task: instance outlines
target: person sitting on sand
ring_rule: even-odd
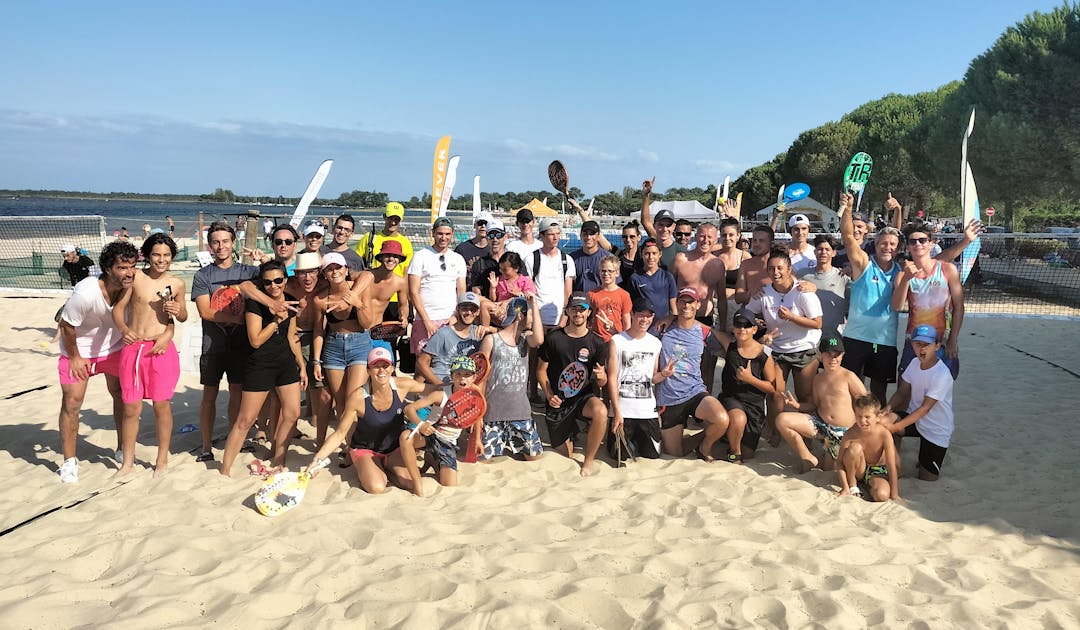
[[[384,347],[374,347],[367,356],[371,394],[362,391],[349,398],[345,410],[340,414],[338,427],[327,436],[326,440],[314,455],[309,469],[319,469],[316,464],[331,454],[343,443],[348,441],[352,460],[362,489],[370,494],[380,494],[386,491],[391,475],[396,486],[412,491],[414,484],[400,450],[400,437],[406,426],[404,419],[405,397],[410,394],[425,391],[425,386],[410,377],[393,377],[393,354]]]
[[[583,292],[576,292],[571,295],[565,310],[567,326],[549,331],[538,353],[539,359],[537,377],[546,402],[545,419],[551,446],[569,458],[573,451],[575,437],[587,426],[588,430],[580,474],[585,477],[592,473],[594,460],[608,426],[608,411],[597,389],[606,386],[607,346],[602,339],[588,328],[589,300]]]
[[[158,445],[155,474],[163,473],[167,465],[173,424],[171,402],[180,374],[179,355],[172,341],[176,321],[185,322],[188,316],[185,298],[186,286],[184,281],[170,273],[169,268],[177,250],[174,240],[163,233],[153,234],[143,242],[141,251],[148,264],[147,268],[136,274],[130,290],[126,290],[113,310],[113,317],[126,342],[121,356],[120,377],[125,408],[123,426],[123,463],[117,475],[127,474],[133,469],[138,428],[143,399],[152,400],[157,427]]]
[[[941,347],[940,339],[934,326],[925,324],[916,327],[911,334],[910,341],[916,356],[903,371],[897,390],[889,401],[886,410],[896,412],[901,418],[888,428],[901,437],[916,437],[920,439],[918,479],[932,481],[938,479],[954,428],[954,419],[952,406],[953,386],[952,374],[938,353]]]
[[[409,424],[416,427],[403,429],[399,436],[400,453],[408,475],[407,487],[417,496],[424,496],[421,474],[417,461],[417,449],[425,449],[425,465],[436,466],[439,484],[445,486],[457,486],[458,480],[457,443],[463,429],[436,423],[451,395],[461,389],[475,387],[476,363],[469,356],[455,356],[451,363],[449,384],[438,383],[431,385],[420,398],[404,407],[404,415]],[[479,423],[472,430],[480,430]]]
[[[454,316],[448,324],[438,329],[432,336],[416,359],[416,376],[421,377],[426,383],[439,384],[449,382],[451,362],[455,356],[468,356],[477,351],[484,336],[492,332],[496,329],[476,323],[479,317],[481,298],[473,292],[465,292],[460,296]]]
[[[823,371],[813,378],[810,400],[801,403],[789,392],[785,390],[786,410],[776,417],[776,429],[792,448],[800,459],[799,472],[804,473],[819,465],[818,459],[812,455],[804,442],[803,437],[824,439],[826,460],[821,467],[825,470],[832,470],[844,433],[856,422],[851,400],[867,394],[866,386],[857,375],[841,366],[844,350],[842,338],[830,335],[822,340],[819,346]]]
[[[864,489],[871,501],[899,500],[898,480],[899,462],[892,435],[887,426],[893,422],[894,416],[890,413],[882,413],[880,402],[871,394],[856,398],[852,403],[857,423],[843,436],[837,458],[837,470],[841,486],[840,495],[862,496]]]

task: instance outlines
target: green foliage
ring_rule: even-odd
[[[1016,245],[1017,254],[1022,257],[1029,258],[1042,259],[1046,254],[1055,253],[1067,248],[1067,244],[1063,241],[1052,239],[1034,239],[1025,238],[1017,240]]]
[[[372,191],[353,190],[352,192],[346,193],[342,193],[338,198],[335,203],[341,206],[360,208],[370,208],[385,207],[390,200],[387,193]]]
[[[1035,207],[1024,206],[1015,208],[1012,215],[1013,231],[1038,232],[1045,232],[1048,227],[1056,226],[1063,227],[1075,227],[1080,226],[1080,203],[1073,202],[1039,206]]]
[[[785,183],[782,173],[782,166],[786,158],[786,153],[781,153],[774,157],[771,161],[747,170],[744,174],[732,182],[731,195],[742,192],[744,196],[742,205],[744,217],[759,209],[775,202],[779,186]]]

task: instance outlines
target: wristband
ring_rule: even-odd
[[[320,365],[322,364],[321,360],[313,360],[311,363],[314,365]]]

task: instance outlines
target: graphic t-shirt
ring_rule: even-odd
[[[617,375],[608,374],[608,378],[617,378],[619,397],[618,402],[623,418],[639,418],[646,419],[658,417],[652,382],[657,357],[661,351],[661,341],[655,337],[647,334],[641,339],[632,339],[626,331],[615,335],[611,341],[611,351],[616,353],[618,371]]]
[[[446,383],[448,379],[450,365],[454,357],[472,355],[478,348],[481,341],[479,337],[476,325],[471,325],[468,332],[468,337],[464,338],[460,337],[451,326],[440,327],[432,336],[423,349],[424,353],[431,355],[431,362],[430,366],[433,373]]]
[[[538,352],[539,358],[547,363],[547,376],[553,391],[565,401],[575,399],[594,390],[589,384],[593,379],[592,371],[597,364],[606,365],[608,356],[606,343],[591,330],[581,337],[572,337],[566,333],[565,329],[554,329],[545,336],[545,340]],[[578,376],[573,380],[568,380],[564,383],[561,378],[564,370],[575,362],[580,363],[584,369],[584,383],[577,381]],[[580,390],[577,395],[567,398],[562,390],[561,385]],[[581,373],[578,369],[571,371]]]
[[[604,342],[609,341],[614,334],[624,330],[624,314],[630,314],[632,307],[630,295],[624,290],[617,287],[614,291],[596,290],[588,293],[590,305],[590,327]]]
[[[674,323],[661,338],[662,349],[659,366],[662,370],[669,362],[674,361],[674,373],[656,386],[657,405],[668,406],[683,403],[699,393],[708,391],[701,376],[701,360],[705,347],[705,341],[711,330],[699,322],[694,321],[694,325],[687,330]]]
[[[493,345],[490,361],[491,367],[487,382],[486,397],[488,408],[483,422],[519,421],[531,418],[531,407],[527,395],[528,373],[528,355],[525,337],[521,336],[516,346],[508,345],[499,333],[492,335]]]

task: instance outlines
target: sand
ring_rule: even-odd
[[[426,478],[427,499],[395,489],[379,497],[361,492],[351,469],[321,475],[312,482],[302,506],[273,520],[252,509],[258,479],[239,474],[250,455],[242,455],[230,482],[186,452],[199,444],[197,433],[174,435],[170,475],[155,479],[145,466],[124,486],[110,482],[115,434],[103,380],[90,383],[79,441],[80,483],[58,483],[56,345],[48,345],[59,298],[0,296],[0,345],[6,376],[0,392],[0,531],[50,509],[65,506],[0,537],[0,618],[5,628],[321,627],[602,628],[659,627],[1078,627],[1080,623],[1080,493],[1076,488],[1080,368],[1075,321],[969,319],[961,343],[963,370],[955,397],[958,427],[939,483],[913,480],[916,444],[904,444],[903,503],[877,504],[835,496],[835,475],[816,471],[797,477],[789,451],[764,447],[745,467],[688,460],[641,461],[618,470],[603,462],[594,478],[579,479],[577,464],[549,451],[540,461],[462,465],[462,487],[447,489]],[[177,426],[197,422],[198,376],[185,373],[174,402]],[[144,412],[137,456],[146,466],[157,450],[149,409]],[[289,462],[295,468],[309,461],[312,442],[295,443]],[[44,389],[5,399],[10,394],[45,385]]]

